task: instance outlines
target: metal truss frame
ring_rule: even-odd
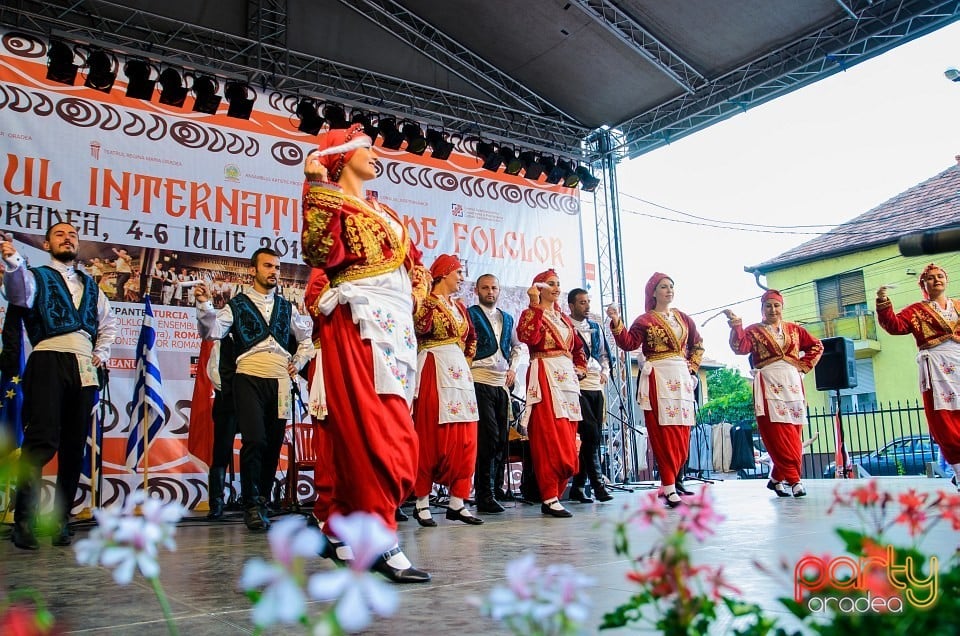
[[[960,0],[848,0],[843,6],[848,16],[710,82],[692,93],[687,93],[616,126],[624,135],[623,147],[612,149],[632,158],[648,152],[754,106],[768,101],[889,50],[906,40],[913,39],[960,19]]]

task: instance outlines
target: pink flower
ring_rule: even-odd
[[[960,530],[960,493],[950,493],[942,491],[938,491],[937,507],[940,518],[950,523],[953,530]]]
[[[923,526],[927,519],[927,515],[924,509],[928,495],[926,493],[920,494],[912,488],[906,492],[899,495],[898,498],[899,503],[903,506],[900,513],[894,521],[896,523],[901,523],[908,526],[908,530],[911,536],[915,536],[923,531]]]
[[[709,486],[705,486],[698,494],[685,500],[686,505],[680,508],[680,522],[678,526],[678,530],[686,531],[693,535],[698,541],[702,542],[708,537],[714,534],[714,527],[726,518],[714,511],[708,497]]]
[[[666,511],[659,501],[659,495],[655,492],[649,492],[646,497],[640,499],[636,509],[629,513],[628,522],[639,529],[654,525],[659,520],[666,518]]]

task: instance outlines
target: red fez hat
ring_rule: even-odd
[[[535,276],[533,280],[534,283],[541,282],[546,282],[549,277],[554,276],[559,277],[555,270],[551,268],[540,273]]]
[[[350,160],[357,149],[363,147],[372,147],[372,141],[364,132],[363,126],[358,123],[346,129],[330,129],[319,139],[318,148],[321,162],[328,171],[328,178],[333,182],[339,181],[343,168]]]
[[[645,311],[652,311],[656,306],[656,301],[654,295],[657,285],[664,279],[668,279],[673,282],[672,278],[666,274],[660,272],[656,272],[651,277],[646,284],[645,289]]]
[[[462,264],[456,256],[448,254],[441,254],[436,259],[430,268],[431,275],[434,280],[442,278],[455,271],[461,268]]]
[[[769,300],[775,300],[783,304],[783,297],[781,293],[777,290],[773,289],[768,289],[761,297],[761,304],[765,303]]]
[[[924,279],[930,271],[937,270],[943,271],[945,278],[947,275],[946,271],[941,267],[933,263],[929,263],[921,273],[918,280],[918,284],[922,292],[922,295],[925,300],[930,300],[924,284]]]

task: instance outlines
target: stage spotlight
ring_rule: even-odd
[[[192,111],[199,112],[212,115],[216,113],[222,98],[216,94],[219,89],[219,83],[214,77],[207,75],[195,75],[193,81],[192,90],[195,96],[195,102]]]
[[[411,153],[417,155],[422,155],[426,149],[427,143],[420,125],[414,122],[407,122],[403,124],[403,135],[407,142],[406,150]]]
[[[230,117],[238,118],[248,120],[252,113],[253,105],[256,99],[256,93],[246,82],[233,81],[225,83],[224,96],[229,104],[227,114]]]
[[[520,153],[519,158],[524,171],[524,177],[535,181],[539,179],[545,169],[539,158],[533,151],[525,151]]]
[[[346,117],[345,111],[343,107],[337,104],[327,103],[323,108],[323,119],[327,122],[329,129],[345,129],[349,127]]]
[[[369,115],[360,111],[353,111],[351,118],[351,124],[355,124],[359,123],[363,126],[364,132],[374,144],[379,134],[379,130],[376,124],[373,123],[373,118]]]
[[[580,190],[588,192],[594,192],[600,184],[600,179],[594,176],[589,172],[588,168],[584,166],[580,166],[575,171],[579,177],[580,185]]]
[[[574,171],[575,162],[562,159],[558,161],[558,168],[563,169],[563,187],[574,188],[579,184],[580,179],[579,175]]]
[[[124,74],[127,79],[126,97],[148,101],[152,99],[156,84],[156,80],[152,79],[154,67],[145,60],[137,58],[129,58],[124,65]]]
[[[499,153],[504,164],[504,172],[509,175],[518,175],[522,167],[521,161],[518,157],[516,151],[512,148],[502,146]]]
[[[184,85],[181,77],[177,70],[170,68],[166,68],[159,76],[158,81],[161,86],[161,90],[159,100],[160,103],[176,107],[183,107],[187,96],[188,90]]]
[[[111,90],[116,79],[117,69],[118,64],[116,58],[111,54],[99,49],[92,49],[87,57],[86,62],[87,72],[84,86],[93,89],[107,93]]]
[[[427,145],[432,148],[431,157],[440,160],[448,160],[454,148],[454,143],[449,140],[447,133],[434,129],[428,129],[426,136]]]
[[[312,99],[306,98],[301,98],[297,104],[295,111],[300,120],[298,127],[298,131],[313,135],[317,135],[322,127],[324,122],[317,110],[317,105]]]
[[[69,85],[73,85],[79,67],[73,62],[74,58],[74,53],[71,47],[64,43],[59,41],[50,41],[48,48],[48,68],[45,79]]]
[[[378,124],[378,128],[383,140],[381,144],[383,148],[394,150],[399,150],[404,141],[404,135],[397,127],[396,119],[392,117],[380,117]]]
[[[547,174],[544,182],[551,184],[558,184],[565,176],[565,170],[552,158],[545,158],[543,161],[544,165],[544,169]]]
[[[503,160],[496,147],[492,142],[487,142],[479,141],[476,146],[476,153],[479,158],[483,160],[483,168],[496,172],[501,165]]]

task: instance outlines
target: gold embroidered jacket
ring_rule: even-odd
[[[655,361],[678,355],[686,359],[691,372],[697,372],[703,358],[704,348],[695,323],[690,317],[676,309],[671,309],[681,325],[681,332],[679,339],[665,319],[653,311],[642,314],[634,321],[629,330],[625,329],[621,320],[616,329],[610,328],[618,347],[626,351],[632,351],[640,347],[647,360]]]
[[[462,316],[458,322],[450,308],[439,296],[430,293],[414,314],[414,324],[418,345],[418,351],[446,344],[457,343],[469,363],[476,356],[477,338],[475,330],[466,307],[458,300],[454,301],[455,309]]]
[[[761,324],[753,324],[744,328],[741,320],[730,322],[731,332],[729,343],[734,353],[742,355],[750,354],[751,368],[758,369],[780,360],[786,360],[802,373],[806,374],[816,365],[823,353],[823,346],[819,339],[812,336],[806,329],[794,323],[782,322],[781,326],[785,337],[782,347],[774,336]]]
[[[911,304],[898,313],[893,310],[892,302],[888,299],[876,302],[877,319],[882,328],[892,335],[901,335],[912,334],[915,338],[917,345],[920,350],[928,349],[951,339],[960,343],[960,321],[952,325],[946,320],[927,302],[920,302]],[[960,300],[950,299],[958,313],[960,313]]]

